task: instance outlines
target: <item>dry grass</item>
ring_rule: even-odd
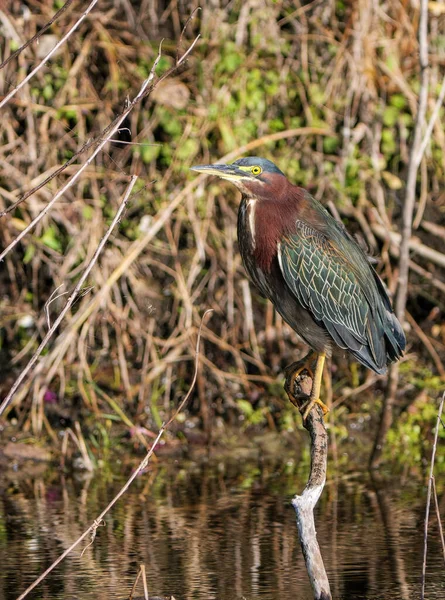
[[[417,95],[417,10],[407,3],[388,2],[375,6],[364,0],[342,7],[318,0],[300,8],[292,2],[203,3],[199,17],[189,25],[178,49],[182,54],[200,30],[202,37],[182,71],[167,80],[127,118],[119,139],[136,145],[110,144],[1,265],[0,326],[2,345],[2,398],[47,331],[47,311],[53,320],[65,302],[62,296],[46,304],[53,295],[72,291],[107,229],[131,174],[138,176],[141,190],[90,276],[87,289],[66,318],[62,330],[16,397],[14,412],[22,429],[52,433],[54,423],[44,415],[49,390],[57,394],[58,406],[107,420],[109,405],[103,394],[117,398],[126,418],[136,425],[161,421],[191,381],[195,332],[205,308],[214,308],[214,316],[202,332],[204,357],[192,411],[208,432],[215,416],[238,417],[237,399],[249,398],[257,409],[272,406],[263,414],[272,427],[284,404],[272,386],[280,369],[304,350],[294,335],[247,284],[236,246],[237,195],[225,186],[188,175],[188,166],[249,152],[269,156],[292,178],[336,210],[382,259],[377,267],[393,292],[397,284],[397,246],[385,232],[398,229]],[[198,3],[114,2],[102,2],[55,57],[6,105],[0,124],[0,209],[6,209],[57,169],[112,121],[147,76],[164,37],[160,73],[173,64],[182,27]],[[411,335],[408,360],[435,374],[445,356],[443,270],[436,255],[421,255],[414,250],[408,310],[436,351],[434,363],[414,329]],[[440,118],[433,132],[431,147],[422,163],[416,219],[419,242],[443,256],[443,229],[438,225],[444,214],[445,139]],[[12,2],[11,14],[0,13],[3,32],[2,57],[34,35],[54,14],[52,1],[31,2],[28,15]],[[2,219],[1,244],[6,247],[42,210],[77,167],[76,162]],[[40,60],[47,34],[0,70],[0,94],[4,95]],[[445,15],[430,15],[431,111],[441,82],[444,57]],[[353,388],[371,375],[336,355],[334,381]],[[86,8],[75,3],[48,31],[59,39]],[[411,402],[417,395],[408,378],[404,382]]]

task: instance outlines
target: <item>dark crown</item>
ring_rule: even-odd
[[[266,159],[258,157],[246,157],[237,160],[232,164],[240,166],[253,166],[257,165],[262,168],[263,172],[276,173],[284,175],[280,169],[270,161]]]

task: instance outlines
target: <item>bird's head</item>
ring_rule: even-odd
[[[242,193],[251,196],[266,196],[273,193],[287,181],[283,173],[270,161],[266,159],[257,157],[242,158],[230,164],[224,164],[202,165],[191,167],[191,170],[210,175],[215,175],[221,178],[229,181],[238,187]]]

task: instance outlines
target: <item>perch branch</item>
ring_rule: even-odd
[[[311,463],[309,479],[304,490],[301,495],[297,495],[291,500],[297,516],[297,524],[301,546],[310,581],[313,589],[315,600],[332,600],[328,578],[317,539],[313,512],[325,485],[327,464],[327,434],[324,423],[322,410],[317,404],[311,411],[303,424],[310,434],[311,442]],[[294,382],[294,389],[290,389],[292,385],[291,373],[286,378],[285,389],[292,403],[300,410],[305,402],[310,398],[312,387],[312,380],[304,370]]]

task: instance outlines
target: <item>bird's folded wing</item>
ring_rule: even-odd
[[[296,234],[282,238],[279,247],[279,264],[286,283],[301,304],[312,313],[314,319],[323,324],[336,343],[342,348],[360,353],[364,347],[371,351],[371,355],[378,364],[384,363],[384,355],[380,356],[382,352],[382,344],[377,340],[373,340],[375,328],[370,326],[370,307],[359,280],[345,257],[326,237],[303,222],[297,221],[296,225],[297,229]]]

